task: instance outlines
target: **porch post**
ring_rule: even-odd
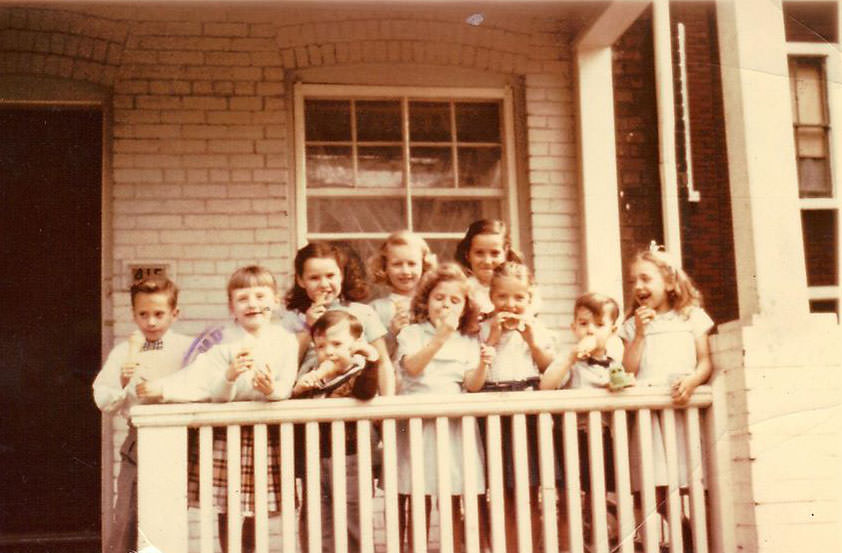
[[[596,21],[576,39],[575,60],[582,207],[585,285],[587,290],[608,294],[622,304],[623,288],[615,135],[615,122],[612,69],[612,46],[647,6],[646,2],[616,2],[609,5]]]
[[[760,0],[718,1],[717,14],[722,74],[722,86],[732,206],[739,309],[743,321],[757,314],[785,320],[802,317],[808,313],[808,296],[798,197],[798,179],[796,166],[782,7],[779,1]]]
[[[187,484],[187,430],[185,426],[170,427],[138,426],[138,482],[137,486],[138,500],[138,552],[147,548],[151,552],[186,552],[188,547]]]
[[[842,366],[842,332],[834,314],[810,314],[801,223],[783,11],[781,0],[718,0],[716,7],[733,223],[740,320],[722,326],[712,339],[717,385],[724,378],[727,385],[727,414],[732,477],[731,504],[738,549],[758,552],[799,550],[807,544],[813,549],[839,549],[842,515],[838,493],[841,483],[839,442],[842,437],[842,387],[838,376]]]

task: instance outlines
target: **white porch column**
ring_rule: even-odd
[[[585,286],[587,290],[606,294],[623,303],[623,276],[621,256],[620,227],[615,139],[615,125],[612,68],[612,46],[647,6],[646,2],[616,2],[609,5],[596,21],[576,39],[575,54],[578,111],[578,131],[580,142],[580,168],[583,226]]]
[[[718,0],[717,19],[732,208],[740,320],[720,326],[712,341],[716,381],[727,383],[727,428],[720,428],[733,452],[731,482],[737,548],[760,553],[802,550],[840,550],[840,439],[842,435],[842,388],[839,377],[842,366],[842,333],[834,315],[809,315],[790,98],[783,8],[780,0]]]
[[[809,309],[798,197],[798,179],[796,166],[782,7],[780,1],[760,0],[718,1],[717,13],[722,74],[722,85],[735,244],[735,253],[740,316],[744,320],[756,314],[788,320],[806,315]]]

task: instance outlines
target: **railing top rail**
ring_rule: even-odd
[[[191,426],[296,423],[316,421],[402,419],[414,417],[509,415],[520,413],[531,414],[545,412],[551,413],[624,410],[661,409],[674,407],[667,387],[638,387],[613,393],[603,390],[571,390],[473,393],[456,395],[422,394],[410,396],[377,397],[366,402],[348,398],[334,399],[308,399],[267,402],[195,403],[187,404],[141,405],[131,409],[132,422],[136,427]],[[708,408],[712,402],[711,386],[700,386],[695,391],[689,403],[683,407]]]

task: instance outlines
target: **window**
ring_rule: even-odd
[[[431,89],[298,84],[296,88],[297,199],[298,237],[300,244],[310,240],[340,241],[351,244],[363,258],[368,256],[390,232],[406,228],[421,234],[442,259],[450,258],[469,223],[482,217],[508,220],[515,231],[516,188],[514,182],[511,98],[507,89]]]
[[[796,156],[807,279],[811,312],[839,312],[839,191],[833,180],[831,114],[828,101],[827,70],[827,56],[815,55],[794,55],[789,57],[789,70]]]
[[[799,180],[799,197],[831,197],[833,193],[830,174],[828,139],[828,119],[823,62],[823,58],[793,57],[789,60],[792,106]]]

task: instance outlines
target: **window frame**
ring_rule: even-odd
[[[354,195],[361,198],[376,196],[377,190],[348,190],[313,189],[308,195],[307,187],[305,125],[305,99],[384,99],[399,100],[405,108],[408,102],[418,100],[497,100],[501,102],[501,161],[503,165],[500,193],[486,188],[459,188],[460,193],[452,195],[443,190],[424,189],[424,197],[483,198],[501,198],[501,210],[507,220],[513,244],[519,248],[519,222],[516,151],[513,91],[511,86],[481,88],[459,87],[433,87],[323,84],[296,82],[293,87],[295,174],[295,242],[300,248],[310,240],[326,240],[385,239],[391,232],[319,233],[309,233],[307,227],[307,202],[309,197],[330,197]],[[406,228],[412,230],[413,211],[412,200],[412,182],[402,183],[402,197],[406,203]],[[424,239],[462,239],[464,232],[418,232]],[[405,154],[409,146],[408,129],[404,128],[402,141]],[[404,155],[404,176],[409,174],[409,156]]]
[[[838,43],[787,42],[787,58],[820,58],[823,63],[822,85],[824,89],[827,124],[828,158],[831,193],[829,197],[811,197],[799,198],[800,211],[817,210],[830,210],[836,212],[836,264],[837,284],[833,286],[807,286],[809,301],[833,300],[837,301],[837,316],[842,315],[842,286],[840,282],[842,276],[842,235],[840,221],[842,213],[842,178],[839,168],[842,164],[842,87],[839,83],[842,78],[842,61],[837,50]],[[793,121],[794,153],[798,161],[798,147],[795,137],[795,122]],[[787,79],[792,78],[788,69]]]

